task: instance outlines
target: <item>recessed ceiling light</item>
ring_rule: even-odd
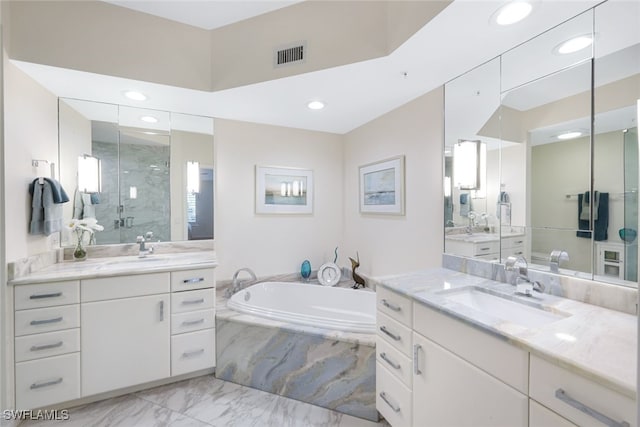
[[[139,101],[145,101],[147,98],[147,96],[140,92],[134,91],[125,91],[124,93],[125,97],[126,97],[132,100]]]
[[[527,17],[531,12],[533,8],[532,4],[526,1],[512,1],[503,6],[492,15],[492,20],[499,25],[504,26],[511,25],[520,21]]]
[[[149,123],[157,123],[158,121],[159,120],[155,117],[151,116],[143,116],[139,118],[141,119],[139,120]]]
[[[592,45],[593,41],[593,37],[587,33],[583,35],[577,36],[563,42],[554,48],[554,52],[560,54],[568,54],[576,52],[586,48]]]
[[[572,139],[582,136],[583,133],[580,131],[570,131],[562,134],[557,135],[557,138],[561,140],[565,140]]]
[[[321,101],[315,100],[314,101],[310,101],[307,105],[308,108],[314,110],[320,110],[324,108],[325,107],[325,103]]]

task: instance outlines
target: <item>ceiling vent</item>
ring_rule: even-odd
[[[274,67],[278,68],[279,67],[295,64],[300,64],[305,62],[306,56],[306,42],[299,42],[277,48],[274,52]]]

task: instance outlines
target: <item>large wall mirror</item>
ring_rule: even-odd
[[[511,255],[525,255],[531,268],[632,286],[637,282],[638,168],[637,102],[640,97],[640,33],[634,20],[640,12],[640,5],[634,2],[606,2],[554,28],[448,83],[445,89],[445,252],[498,262]],[[467,157],[467,168],[476,168],[486,183],[486,189],[466,189],[455,176],[456,154]],[[463,150],[454,151],[452,147],[462,141],[475,141],[486,154],[485,159],[471,160]]]
[[[94,236],[95,244],[131,243],[136,241],[136,237],[153,233],[153,241],[175,241],[213,239],[214,179],[213,118],[72,99],[60,98],[59,103],[59,144],[61,184],[69,194],[72,202],[64,205],[64,219],[95,218],[105,229]],[[69,236],[63,233],[62,246],[70,245]]]

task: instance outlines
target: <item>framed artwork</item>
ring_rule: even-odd
[[[255,211],[259,214],[313,214],[313,170],[304,169],[277,167],[256,166],[256,174]]]
[[[365,165],[359,167],[359,185],[360,213],[366,213],[387,214],[404,215],[404,156],[398,156],[393,158]]]

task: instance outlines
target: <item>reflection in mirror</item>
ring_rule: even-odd
[[[500,105],[499,57],[447,83],[445,87],[445,179],[445,252],[460,255],[492,260],[497,259],[499,252],[499,234],[497,212],[498,187],[499,135],[492,134],[499,126],[491,121],[498,113]],[[460,177],[463,172],[469,179]]]
[[[194,116],[70,99],[59,99],[59,142],[62,185],[74,194],[73,203],[65,205],[64,218],[96,218],[105,229],[95,235],[95,244],[134,243],[137,237],[152,232],[154,241],[213,239],[213,118]],[[99,190],[80,185],[81,173],[77,158],[98,159],[100,168]],[[201,181],[199,192],[187,192],[186,171],[187,160],[200,162],[199,174]],[[71,245],[70,237],[63,232],[62,245]]]
[[[502,138],[527,147],[529,160],[528,181],[524,167],[521,176],[528,184],[525,222],[512,224],[527,227],[528,242],[525,253],[533,267],[549,270],[549,256],[554,249],[566,251],[570,256],[563,268],[590,274],[592,270],[591,257],[590,208],[581,200],[582,195],[590,192],[591,156],[590,125],[591,109],[591,62],[586,62],[519,87],[503,94],[503,117],[510,120],[503,120]],[[514,166],[504,161],[501,169],[506,170]],[[515,167],[522,167],[522,162]]]
[[[638,153],[637,104],[640,97],[640,33],[637,26],[637,18],[640,14],[640,4],[636,2],[606,2],[595,9],[595,30],[594,105],[595,110],[594,127],[594,191],[598,191],[600,195],[607,195],[609,203],[609,224],[605,240],[596,239],[594,257],[596,279],[636,286],[638,275]]]

